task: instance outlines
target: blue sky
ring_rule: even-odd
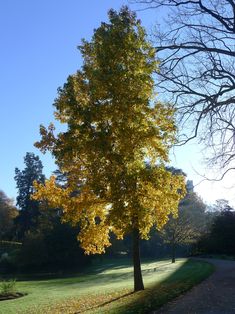
[[[55,168],[50,155],[42,155],[33,145],[39,138],[39,124],[48,125],[53,119],[53,110],[52,103],[57,94],[57,88],[65,82],[68,75],[75,72],[80,66],[82,61],[76,48],[83,38],[89,39],[93,32],[94,28],[98,27],[101,21],[107,20],[107,11],[111,8],[118,9],[128,1],[118,0],[87,1],[71,0],[20,0],[8,0],[0,2],[0,27],[1,49],[0,67],[1,71],[0,84],[1,93],[0,102],[0,139],[1,143],[0,166],[0,188],[10,197],[16,197],[14,174],[15,167],[23,169],[23,158],[27,152],[34,152],[39,155],[43,163],[45,172],[48,177]],[[181,168],[188,173],[189,179],[193,179],[195,183],[200,181],[194,170],[203,173],[200,160],[201,155],[199,147],[194,143],[175,151],[176,158],[172,156],[172,164]],[[195,189],[206,201],[210,202],[217,198],[232,198],[231,190],[222,189],[222,185],[204,183]],[[145,27],[150,28],[160,18],[155,11],[143,11],[138,13]],[[135,9],[137,7],[132,5],[131,8]]]

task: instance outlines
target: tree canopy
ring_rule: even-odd
[[[59,94],[54,104],[56,120],[67,124],[67,131],[54,135],[54,126],[50,125],[48,129],[41,126],[41,141],[35,144],[43,151],[50,149],[61,172],[66,174],[66,180],[63,186],[56,184],[56,180],[53,176],[43,184],[34,183],[37,191],[34,195],[34,199],[46,199],[52,207],[60,206],[64,213],[64,220],[80,225],[79,240],[86,253],[101,253],[110,245],[109,236],[111,231],[121,238],[132,231],[138,243],[139,237],[147,238],[151,227],[156,224],[159,229],[167,222],[169,213],[177,214],[178,203],[184,194],[184,178],[179,175],[173,175],[165,169],[169,150],[175,141],[176,128],[174,120],[174,111],[169,104],[156,102],[155,95],[153,74],[157,67],[155,50],[147,39],[145,31],[134,13],[124,7],[118,12],[110,10],[108,23],[103,23],[96,29],[90,42],[84,40],[79,49],[84,60],[82,68],[68,78],[67,83],[59,90]],[[142,289],[140,284],[135,290]]]

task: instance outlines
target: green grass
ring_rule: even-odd
[[[205,278],[213,272],[213,266],[206,262],[184,259],[180,259],[175,264],[171,264],[170,260],[150,262],[144,262],[142,266],[144,281],[146,290],[136,293],[132,293],[133,281],[133,277],[132,268],[127,260],[120,260],[97,264],[96,266],[90,267],[88,272],[68,278],[63,278],[43,280],[25,281],[18,281],[16,287],[16,291],[27,293],[27,295],[21,298],[13,300],[0,302],[0,314],[36,313],[38,314],[55,313],[116,313],[120,314],[125,313],[148,313],[151,309],[156,309],[160,306],[188,289]]]

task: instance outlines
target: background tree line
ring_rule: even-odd
[[[3,192],[1,192],[0,206],[1,239],[0,250],[2,256],[1,261],[1,268],[6,271],[44,271],[49,270],[53,271],[78,269],[88,263],[89,258],[83,254],[76,237],[78,230],[67,223],[62,223],[62,211],[57,208],[49,208],[45,202],[36,201],[31,199],[34,189],[33,184],[34,180],[41,182],[45,180],[42,163],[39,158],[32,153],[27,153],[24,159],[25,169],[20,170],[16,167],[15,174],[15,178],[18,191],[18,195],[16,199],[16,206],[18,207],[13,206],[13,202],[7,198]]]
[[[15,177],[18,193],[15,207],[12,201],[1,190],[0,195],[0,271],[65,271],[79,270],[91,262],[93,257],[85,255],[77,240],[78,225],[73,227],[69,224],[62,222],[62,211],[58,208],[49,208],[46,202],[31,200],[31,196],[34,190],[33,185],[34,180],[44,181],[43,168],[40,158],[32,153],[27,153],[24,159],[26,169],[20,170],[16,168]],[[149,240],[142,240],[140,245],[143,258],[154,258],[171,257],[174,263],[176,256],[187,256],[193,254],[224,254],[235,255],[235,213],[226,200],[218,200],[215,205],[208,208],[194,191],[192,181],[187,181],[187,193],[184,199],[180,202],[178,217],[171,217],[161,232],[157,232],[155,228],[152,228]],[[132,248],[130,235],[119,241],[113,234],[111,238],[112,245],[106,252],[105,257],[130,257]],[[57,172],[58,181],[66,181],[62,174]],[[169,167],[168,171],[183,171]]]

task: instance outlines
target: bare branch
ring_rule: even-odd
[[[178,145],[182,145],[197,137],[200,142],[204,142],[211,153],[207,160],[211,165],[219,166],[226,173],[234,168],[235,158],[235,76],[235,0],[229,0],[140,0],[135,0],[145,8],[158,8],[158,14],[164,6],[167,10],[166,24],[162,26],[165,31],[158,30],[154,36],[157,51],[160,62],[160,70],[157,74],[157,88],[165,99],[171,100],[177,109],[180,132]]]

